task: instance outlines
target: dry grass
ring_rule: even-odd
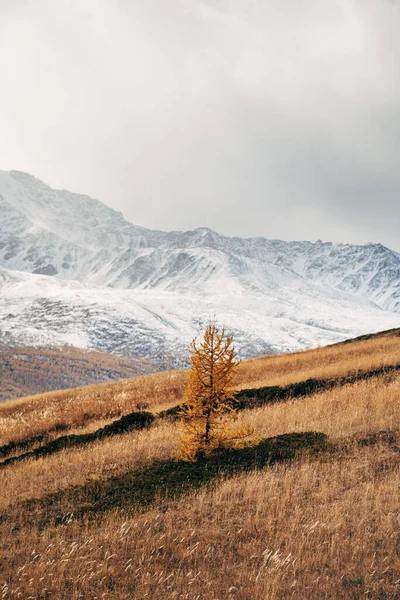
[[[75,429],[98,422],[112,419],[135,410],[161,410],[179,402],[182,397],[187,375],[184,371],[171,372],[142,376],[130,380],[50,393],[7,402],[0,405],[0,445],[13,441],[21,441],[52,430],[66,427]]]
[[[237,378],[237,388],[258,387],[276,385],[282,386],[312,378],[333,378],[346,376],[353,373],[364,372],[386,366],[400,363],[400,338],[398,334],[373,338],[369,340],[365,340],[319,348],[309,351],[271,357],[253,359],[243,362]]]
[[[140,600],[146,598],[157,600],[173,599],[242,600],[320,599],[343,600],[367,598],[378,600],[399,598],[400,532],[398,496],[400,477],[397,457],[384,448],[365,449],[339,462],[301,462],[240,476],[220,483],[213,491],[206,489],[164,507],[163,513],[151,508],[146,514],[132,517],[110,513],[94,524],[71,520],[62,526],[48,528],[43,532],[34,527],[23,537],[19,534],[8,535],[4,524],[2,534],[10,541],[6,555],[0,556],[4,571],[2,578],[4,600],[18,598],[53,598],[69,600],[104,598]]]
[[[141,408],[158,411],[170,407],[182,400],[187,378],[185,370],[168,372],[138,377],[130,380],[50,393],[28,397],[0,404],[0,445],[13,441],[21,441],[60,427],[77,428],[84,427],[91,423],[103,422]],[[387,365],[393,365],[400,362],[400,335],[389,335],[351,343],[322,348],[306,352],[248,360],[241,363],[237,379],[237,389],[270,385],[285,385],[311,378],[331,378],[374,369]]]
[[[18,463],[0,471],[0,511],[19,499],[36,498],[73,485],[82,485],[89,480],[100,480],[111,475],[117,475],[157,459],[169,459],[175,454],[177,442],[177,424],[164,422],[148,430],[97,441],[87,446],[67,449],[50,456]],[[255,437],[264,438],[292,432],[317,431],[324,433],[335,439],[382,430],[400,430],[400,374],[386,379],[381,377],[332,390],[305,398],[277,404],[241,413],[240,420],[253,425]]]
[[[239,418],[253,426],[257,435],[262,438],[291,432],[310,431],[320,431],[335,439],[343,437],[388,429],[400,429],[400,373],[386,377],[378,377],[368,381],[358,382],[304,398],[268,406],[255,410],[242,412]]]
[[[68,516],[61,525],[37,525],[20,500],[44,499],[48,494],[93,482],[100,483],[116,473],[125,477],[133,468],[153,464],[153,460],[172,458],[176,445],[176,424],[164,422],[148,430],[98,441],[86,447],[65,450],[48,457],[16,464],[0,471],[0,510],[15,514],[15,520],[0,521],[0,599],[73,600],[94,598],[173,600],[281,600],[285,599],[336,600],[394,600],[400,598],[400,512],[398,493],[400,483],[399,442],[360,447],[352,437],[388,429],[400,437],[400,375],[393,374],[341,387],[307,397],[241,413],[240,418],[251,423],[260,438],[291,432],[318,431],[328,434],[338,450],[227,478],[173,501],[156,502],[137,512],[129,507],[98,513],[96,521]],[[304,353],[243,363],[240,384],[287,383],[311,377],[341,376],[399,362],[400,338],[372,340]],[[129,384],[132,395],[115,408],[122,413],[134,409],[140,392],[141,402],[148,402],[152,408],[176,403],[181,397],[186,375],[182,372],[137,379],[114,386],[97,386],[92,393],[107,390],[108,400],[98,399],[96,418],[102,418],[116,388],[122,395]],[[21,435],[16,416],[22,412],[26,421],[49,423],[47,415],[36,415],[52,405],[49,397],[11,404],[2,414],[4,428],[16,422],[12,435]],[[64,418],[82,415],[91,405],[81,389],[69,402],[54,399],[53,420],[64,403]]]
[[[172,458],[175,450],[175,440],[176,426],[169,423],[163,423],[155,427],[131,434],[113,437],[82,447],[66,449],[56,454],[38,459],[33,459],[18,463],[0,471],[0,511],[4,510],[14,502],[31,498],[37,498],[72,485],[81,485],[90,480],[96,480],[125,472],[133,467],[141,466],[157,458],[165,459]]]

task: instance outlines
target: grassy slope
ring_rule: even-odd
[[[182,401],[187,375],[186,371],[170,371],[131,379],[25,397],[0,404],[0,446],[12,440],[19,441],[53,430],[92,431],[110,421],[134,410],[146,409],[153,411],[159,411],[170,407]],[[237,389],[277,385],[284,386],[311,378],[336,378],[400,363],[399,346],[399,329],[388,335],[375,335],[370,338],[293,354],[247,360],[241,364],[237,379]]]
[[[239,418],[251,423],[260,439],[267,439],[256,449],[220,457],[218,465],[210,461],[192,468],[172,462],[176,444],[177,425],[165,419],[150,429],[105,439],[84,447],[67,449],[48,457],[19,463],[0,471],[0,511],[4,517],[0,527],[0,590],[5,598],[146,598],[231,599],[332,598],[400,598],[400,514],[398,501],[400,434],[400,374],[392,373],[293,400],[242,412]],[[149,376],[130,381],[25,399],[0,406],[0,436],[8,440],[23,439],[26,425],[31,433],[52,429],[57,420],[63,419],[79,432],[93,430],[117,416],[145,406],[157,411],[181,401],[186,374],[178,372]],[[297,354],[243,362],[237,384],[242,388],[298,382],[311,376],[338,377],[400,363],[400,336],[392,334]],[[325,436],[291,434],[318,431]]]
[[[80,385],[87,385],[105,381],[122,379],[153,371],[157,369],[152,361],[144,359],[129,359],[94,351],[85,351],[70,347],[54,348],[13,347],[0,345],[0,402],[30,394],[76,387]]]

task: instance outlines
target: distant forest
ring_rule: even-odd
[[[140,374],[153,372],[157,369],[150,359],[133,359],[115,356],[96,351],[86,351],[67,346],[56,348],[13,347],[0,345],[0,402],[18,397],[51,391],[77,387],[96,383],[133,377]]]

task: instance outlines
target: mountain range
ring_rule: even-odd
[[[226,237],[203,227],[187,232],[162,232],[137,226],[124,219],[123,214],[88,196],[53,189],[35,177],[19,171],[0,172],[0,343],[45,346],[68,344],[81,348],[93,348],[128,356],[150,356],[161,363],[177,365],[186,363],[188,342],[214,317],[234,336],[236,346],[242,356],[303,349],[398,326],[400,322],[400,254],[380,244],[359,245],[301,241],[293,242],[255,238]]]

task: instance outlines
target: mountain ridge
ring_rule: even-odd
[[[385,310],[400,311],[400,254],[380,244],[353,245],[322,242],[268,240],[264,238],[243,238],[223,236],[208,228],[202,227],[186,232],[177,231],[165,232],[139,227],[125,220],[122,214],[87,196],[60,190],[54,190],[36,178],[19,171],[0,172],[0,200],[4,223],[0,227],[0,263],[3,267],[59,277],[65,279],[76,279],[84,283],[125,288],[148,287],[189,288],[197,283],[189,277],[176,283],[176,272],[186,271],[186,276],[194,275],[193,266],[197,259],[195,249],[209,249],[215,253],[207,265],[201,264],[201,273],[221,271],[222,265],[234,279],[240,278],[242,286],[247,284],[239,276],[253,267],[245,259],[263,266],[268,281],[268,267],[275,266],[311,281],[316,281],[365,296]],[[227,255],[229,260],[221,260],[219,252]],[[9,220],[4,219],[8,208]]]
[[[216,314],[233,332],[245,354],[301,349],[399,325],[400,307],[400,254],[380,244],[353,245],[328,242],[288,241],[223,236],[205,226],[189,231],[162,232],[137,226],[124,219],[122,214],[88,196],[52,188],[34,177],[20,171],[0,172],[0,314],[3,318],[2,339],[13,339],[20,343],[31,343],[34,338],[58,345],[66,343],[136,356],[159,350],[168,355],[182,349],[210,316]],[[12,282],[1,269],[14,274]],[[18,311],[9,310],[12,303],[20,307]]]

